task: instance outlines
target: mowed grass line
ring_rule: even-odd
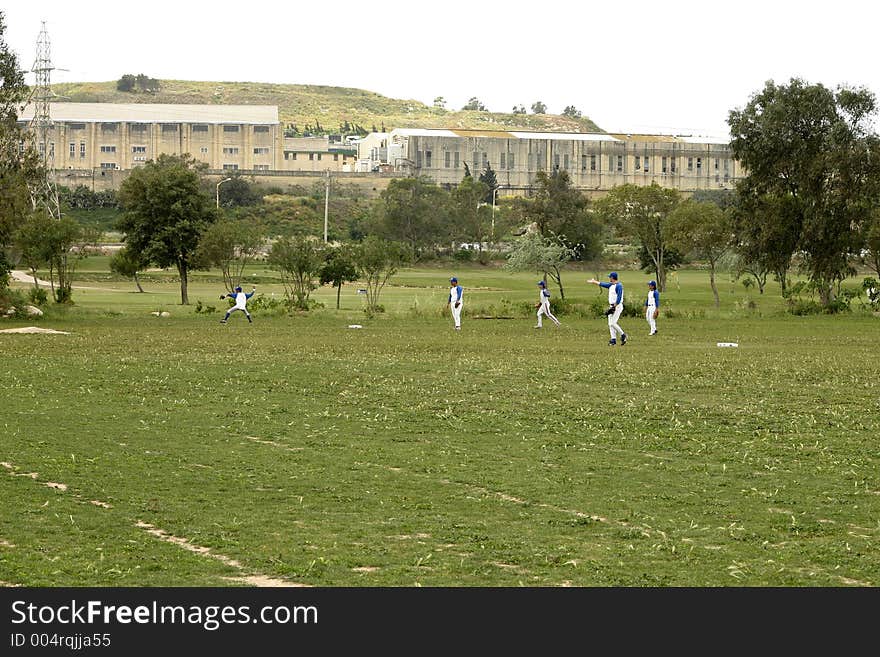
[[[461,335],[453,334],[447,320],[385,317],[348,331],[345,319],[330,312],[295,318],[258,317],[253,327],[240,320],[221,327],[213,316],[123,317],[68,316],[57,327],[74,332],[71,336],[2,336],[7,405],[2,459],[69,485],[69,493],[110,502],[122,528],[142,520],[238,560],[254,571],[317,585],[877,585],[878,467],[871,436],[878,435],[876,321],[871,317],[665,320],[658,340],[649,342],[637,317],[624,320],[633,337],[625,349],[608,349],[604,320],[566,320],[561,330],[532,331],[530,321],[469,321]],[[40,532],[24,537],[4,528],[14,549],[0,549],[0,581],[150,585],[171,580],[209,584],[228,569],[192,554],[155,579],[108,563],[105,571],[77,566],[78,540],[51,540],[69,568],[48,570],[44,563],[9,571],[10,555],[36,548]],[[28,506],[24,493],[5,497],[13,517]],[[183,550],[141,534],[159,555]],[[739,339],[737,350],[717,349],[715,341]],[[844,321],[848,340],[831,348]],[[122,529],[106,527],[109,540]]]

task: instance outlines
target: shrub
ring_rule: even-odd
[[[48,304],[48,295],[47,291],[43,288],[31,288],[29,292],[28,297],[31,303],[38,306],[42,306]]]

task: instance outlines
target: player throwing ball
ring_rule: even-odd
[[[538,309],[537,312],[537,325],[533,328],[542,329],[542,316],[545,315],[554,322],[555,326],[560,326],[560,322],[552,313],[550,307],[550,293],[544,280],[540,280],[537,284],[539,288],[539,302],[535,304]]]
[[[241,286],[237,286],[233,293],[220,295],[220,299],[231,298],[235,300],[235,305],[228,309],[224,317],[219,323],[226,324],[231,314],[236,311],[242,311],[245,315],[249,323],[252,323],[252,318],[246,307],[247,300],[252,297],[256,290],[254,285],[251,293],[243,293]]]
[[[600,282],[592,277],[586,282],[608,289],[609,308],[606,312],[611,338],[608,344],[612,346],[617,345],[617,337],[619,334],[621,347],[627,343],[627,335],[619,325],[619,320],[624,308],[623,303],[624,292],[622,283],[620,283],[616,272],[609,273],[609,282]]]

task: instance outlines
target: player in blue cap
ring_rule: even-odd
[[[463,288],[458,283],[458,278],[454,276],[450,278],[450,292],[448,302],[454,322],[454,330],[461,330],[461,317],[463,302]]]
[[[221,300],[228,297],[234,299],[235,304],[228,309],[224,317],[220,322],[226,324],[231,314],[236,311],[243,311],[249,323],[252,323],[252,318],[246,307],[247,300],[255,294],[256,286],[253,286],[252,293],[243,293],[242,288],[238,285],[233,292],[219,296]]]
[[[657,334],[656,320],[659,315],[659,308],[660,304],[659,293],[657,289],[656,281],[652,280],[647,283],[649,288],[645,304],[646,312],[645,316],[650,328],[649,337]]]
[[[617,272],[609,272],[609,282],[600,282],[592,277],[587,282],[608,289],[608,294],[609,308],[606,312],[611,338],[608,344],[612,346],[617,345],[617,337],[620,336],[620,346],[626,345],[627,339],[627,335],[620,326],[618,322],[623,310],[624,292],[622,283],[618,281],[618,276]]]
[[[537,312],[537,323],[534,328],[542,329],[542,316],[545,315],[554,322],[555,326],[560,326],[560,322],[552,313],[550,309],[550,293],[546,286],[546,282],[544,280],[540,280],[537,284],[539,288],[539,302],[535,304],[538,309]]]

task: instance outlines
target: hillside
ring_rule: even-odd
[[[389,98],[373,92],[352,88],[290,84],[275,84],[248,82],[213,82],[161,80],[161,91],[153,93],[116,91],[116,82],[64,83],[52,85],[53,90],[59,97],[71,102],[212,104],[242,104],[277,105],[282,125],[295,124],[300,130],[307,125],[314,126],[316,121],[329,132],[336,132],[344,122],[360,125],[367,130],[416,127],[429,128],[492,129],[515,129],[560,132],[603,132],[588,118],[575,119],[551,114],[519,114],[473,111],[456,111],[428,106],[418,101]]]

